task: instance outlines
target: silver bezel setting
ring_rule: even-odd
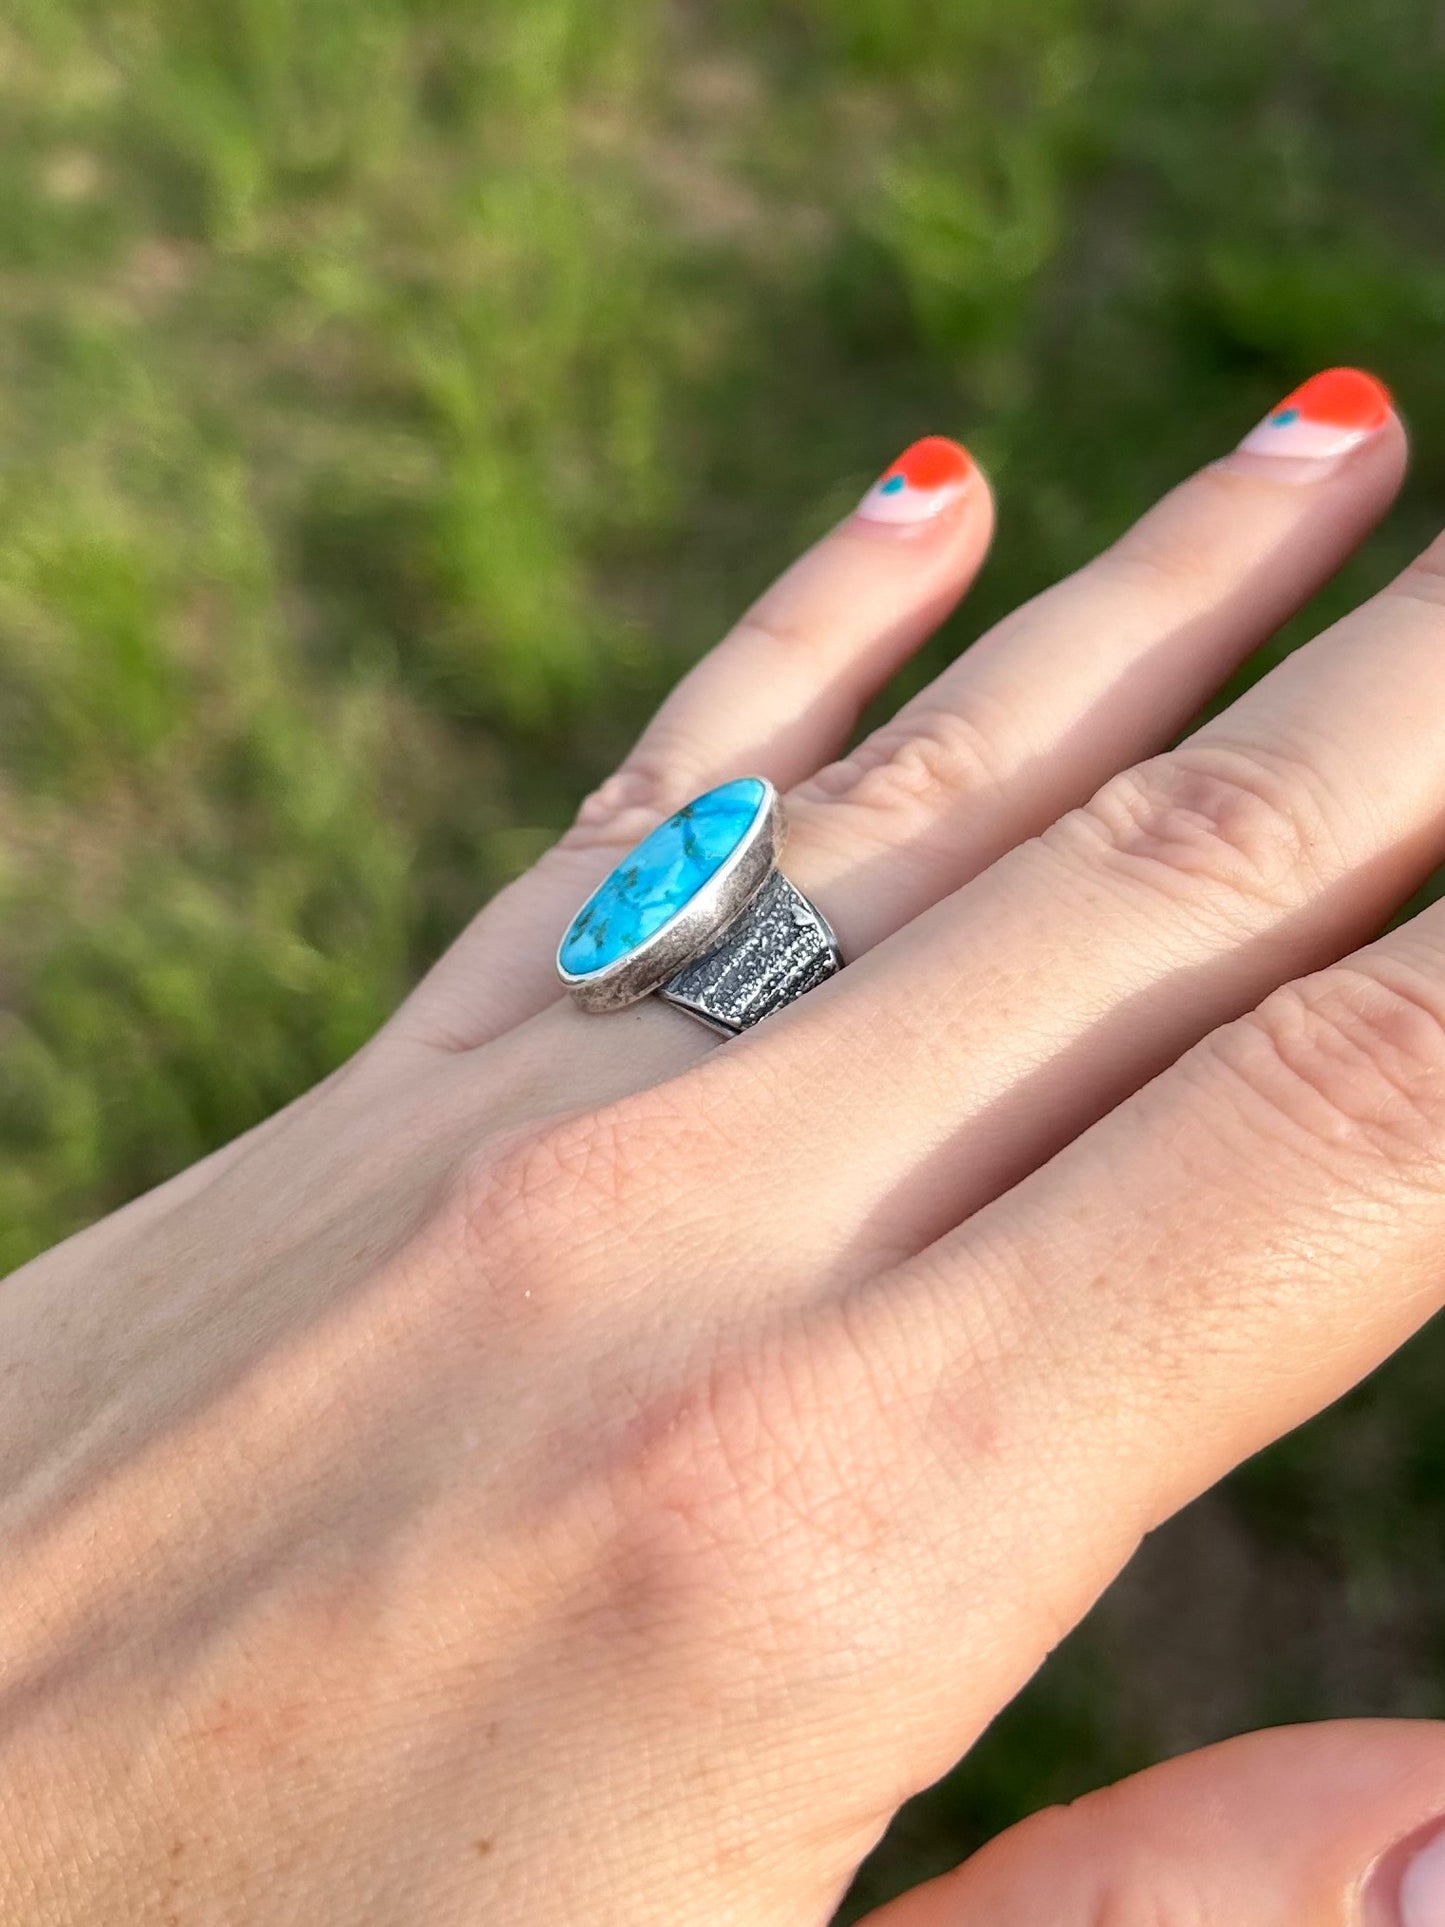
[[[718,940],[754,899],[778,862],[786,836],[785,812],[775,787],[765,779],[758,779],[764,786],[754,820],[723,864],[678,912],[641,944],[615,962],[588,973],[573,974],[560,961],[567,933],[559,943],[556,967],[559,978],[579,1007],[592,1012],[615,1011],[647,997]]]

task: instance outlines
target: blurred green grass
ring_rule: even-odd
[[[542,848],[658,695],[751,594],[917,432],[961,433],[990,467],[1002,501],[1000,545],[979,593],[911,673],[923,677],[1001,610],[1086,557],[1183,470],[1221,450],[1305,372],[1337,360],[1376,366],[1395,386],[1418,437],[1415,479],[1390,528],[1311,612],[1315,623],[1375,583],[1442,520],[1445,492],[1442,32],[1425,0],[1190,7],[1177,0],[608,0],[14,0],[0,19],[0,1270],[267,1114],[361,1041],[477,902]],[[1428,1337],[1366,1389],[1167,1529],[956,1775],[907,1811],[858,1884],[857,1906],[937,1867],[1031,1805],[1247,1723],[1335,1711],[1441,1712],[1439,1343]]]

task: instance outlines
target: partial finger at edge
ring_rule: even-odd
[[[1094,1927],[1103,1921],[1145,1921],[1176,1927],[1442,1927],[1445,1909],[1445,1724],[1384,1720],[1337,1722],[1251,1733],[1169,1761],[1063,1807],[1036,1814],[998,1837],[962,1866],[869,1916],[863,1927]]]

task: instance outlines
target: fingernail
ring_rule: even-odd
[[[1398,1904],[1400,1927],[1445,1927],[1445,1830],[1439,1830],[1408,1860],[1401,1877]]]
[[[1336,368],[1315,375],[1285,398],[1239,445],[1239,453],[1301,459],[1314,462],[1334,462],[1353,450],[1384,426],[1393,408],[1389,391],[1376,377],[1355,368]]]
[[[1362,1898],[1361,1927],[1445,1927],[1445,1827],[1437,1821],[1417,1830],[1389,1850],[1370,1872]]]
[[[914,443],[877,481],[860,502],[855,514],[865,521],[897,525],[924,524],[936,519],[968,492],[976,467],[964,447],[946,438],[933,435]]]

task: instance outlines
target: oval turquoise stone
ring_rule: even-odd
[[[724,784],[693,800],[660,825],[617,866],[577,914],[563,939],[558,956],[559,966],[571,976],[583,976],[613,965],[664,927],[722,867],[754,825],[767,790],[758,778],[743,778]]]

